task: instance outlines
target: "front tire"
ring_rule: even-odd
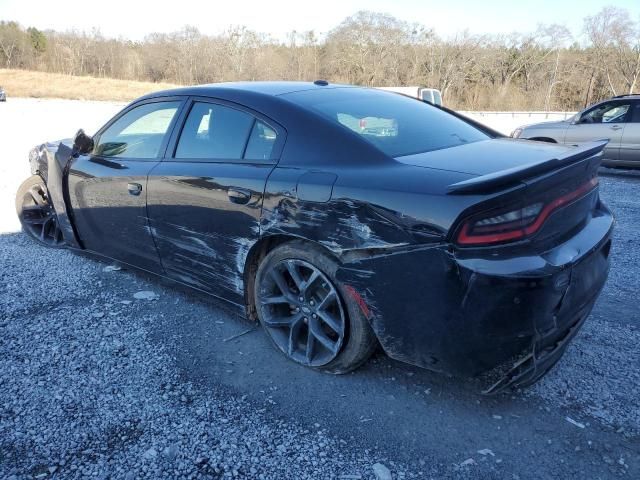
[[[23,182],[17,190],[15,202],[16,212],[21,223],[24,232],[39,243],[50,247],[59,248],[64,247],[65,243],[63,233],[59,226],[57,216],[53,206],[50,200],[49,194],[44,181],[40,176],[34,175]]]
[[[275,346],[290,359],[305,366],[335,374],[347,373],[359,367],[370,357],[377,345],[377,341],[368,321],[354,302],[350,301],[344,286],[335,279],[338,263],[316,246],[300,241],[292,241],[279,246],[266,255],[258,267],[255,280],[254,301],[260,322]]]

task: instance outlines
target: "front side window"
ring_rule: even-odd
[[[106,157],[147,159],[157,158],[164,138],[179,107],[181,102],[174,101],[172,102],[157,102],[145,104],[134,108],[125,113],[106,129],[100,136],[94,148],[94,155]]]
[[[457,117],[421,101],[404,96],[373,89],[335,88],[324,90],[311,90],[286,94],[286,98],[320,114],[330,120],[354,132],[391,157],[397,157],[452,147],[464,144],[489,139],[488,135]]]
[[[185,123],[176,148],[175,159],[242,159],[247,141],[254,125],[254,116],[233,108],[221,105],[202,102],[195,102],[191,109]]]
[[[588,124],[595,123],[617,123],[624,122],[626,115],[631,105],[627,103],[605,103],[594,108],[583,115],[580,120],[580,123],[584,123]]]

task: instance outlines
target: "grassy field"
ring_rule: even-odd
[[[0,86],[4,86],[9,102],[12,97],[59,98],[68,99],[125,101],[132,100],[144,94],[154,91],[172,88],[178,86],[165,83],[156,83],[81,76],[74,76],[34,71],[7,69],[0,69]]]

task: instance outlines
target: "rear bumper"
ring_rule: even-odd
[[[555,330],[546,336],[542,335],[534,338],[531,349],[511,365],[504,365],[503,368],[498,367],[494,373],[495,381],[482,393],[487,394],[495,394],[510,388],[522,388],[530,386],[545,375],[561,358],[570,342],[576,335],[589,315],[595,300],[578,312],[573,322],[565,328]]]
[[[493,392],[509,386],[525,386],[537,380],[561,357],[567,345],[587,317],[607,278],[613,217],[602,204],[584,228],[564,243],[539,255],[496,256],[459,252],[447,245],[428,247],[369,258],[344,267],[339,272],[339,279],[354,287],[367,304],[373,329],[387,354],[398,360],[455,375],[474,376],[497,368],[504,376],[488,391]],[[513,368],[514,361],[519,363],[519,368]]]

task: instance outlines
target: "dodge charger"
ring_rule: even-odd
[[[293,362],[330,373],[346,373],[363,364],[379,345],[393,359],[453,375],[470,376],[486,374],[486,393],[533,384],[554,366],[588,316],[608,275],[613,216],[599,198],[598,171],[606,141],[564,146],[507,138],[450,110],[392,92],[320,82],[252,82],[205,85],[152,93],[132,102],[91,137],[80,129],[74,138],[41,144],[30,152],[31,175],[17,191],[16,210],[26,233],[43,244],[85,251],[173,280],[241,307],[249,319],[260,323],[274,346]]]

